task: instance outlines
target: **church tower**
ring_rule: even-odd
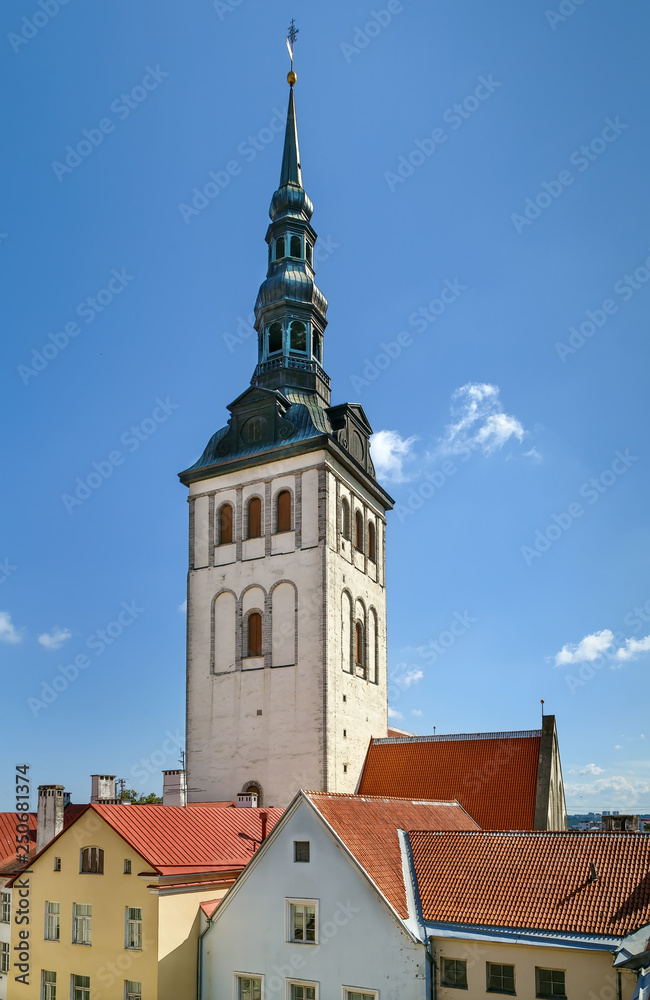
[[[355,792],[370,738],[387,735],[385,515],[394,502],[376,481],[369,445],[370,425],[359,403],[330,404],[330,380],[323,367],[327,301],[315,282],[313,259],[317,236],[311,225],[313,206],[303,187],[294,101],[295,75],[292,70],[280,182],[269,207],[268,270],[254,306],[259,358],[249,387],[229,405],[230,419],[210,440],[200,459],[179,477],[189,488],[189,550],[187,660],[187,801],[232,800],[239,794],[258,794],[258,804],[286,806],[299,788],[338,792]]]

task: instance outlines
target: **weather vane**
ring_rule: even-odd
[[[293,68],[293,49],[299,30],[295,28],[295,21],[292,17],[288,30],[286,41],[291,61],[291,68],[289,73],[287,79],[291,87],[296,83],[297,77]]]

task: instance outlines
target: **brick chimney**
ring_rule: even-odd
[[[40,852],[50,841],[62,831],[64,820],[64,785],[40,785],[38,789],[37,822],[36,851]]]

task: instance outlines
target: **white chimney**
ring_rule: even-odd
[[[176,770],[167,770],[163,771],[163,805],[168,806],[185,806],[187,802],[186,771],[182,769]]]
[[[113,803],[117,801],[116,790],[116,776],[106,775],[91,775],[91,804],[106,802]]]
[[[257,808],[258,804],[258,796],[256,793],[246,794],[241,793],[237,797],[237,804],[238,808]]]
[[[62,831],[64,820],[64,785],[43,785],[38,787],[37,826],[36,851],[40,852],[50,841]]]

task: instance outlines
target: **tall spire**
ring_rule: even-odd
[[[292,183],[302,188],[302,179],[294,98],[293,83],[290,90],[284,145],[280,182],[279,188]]]

